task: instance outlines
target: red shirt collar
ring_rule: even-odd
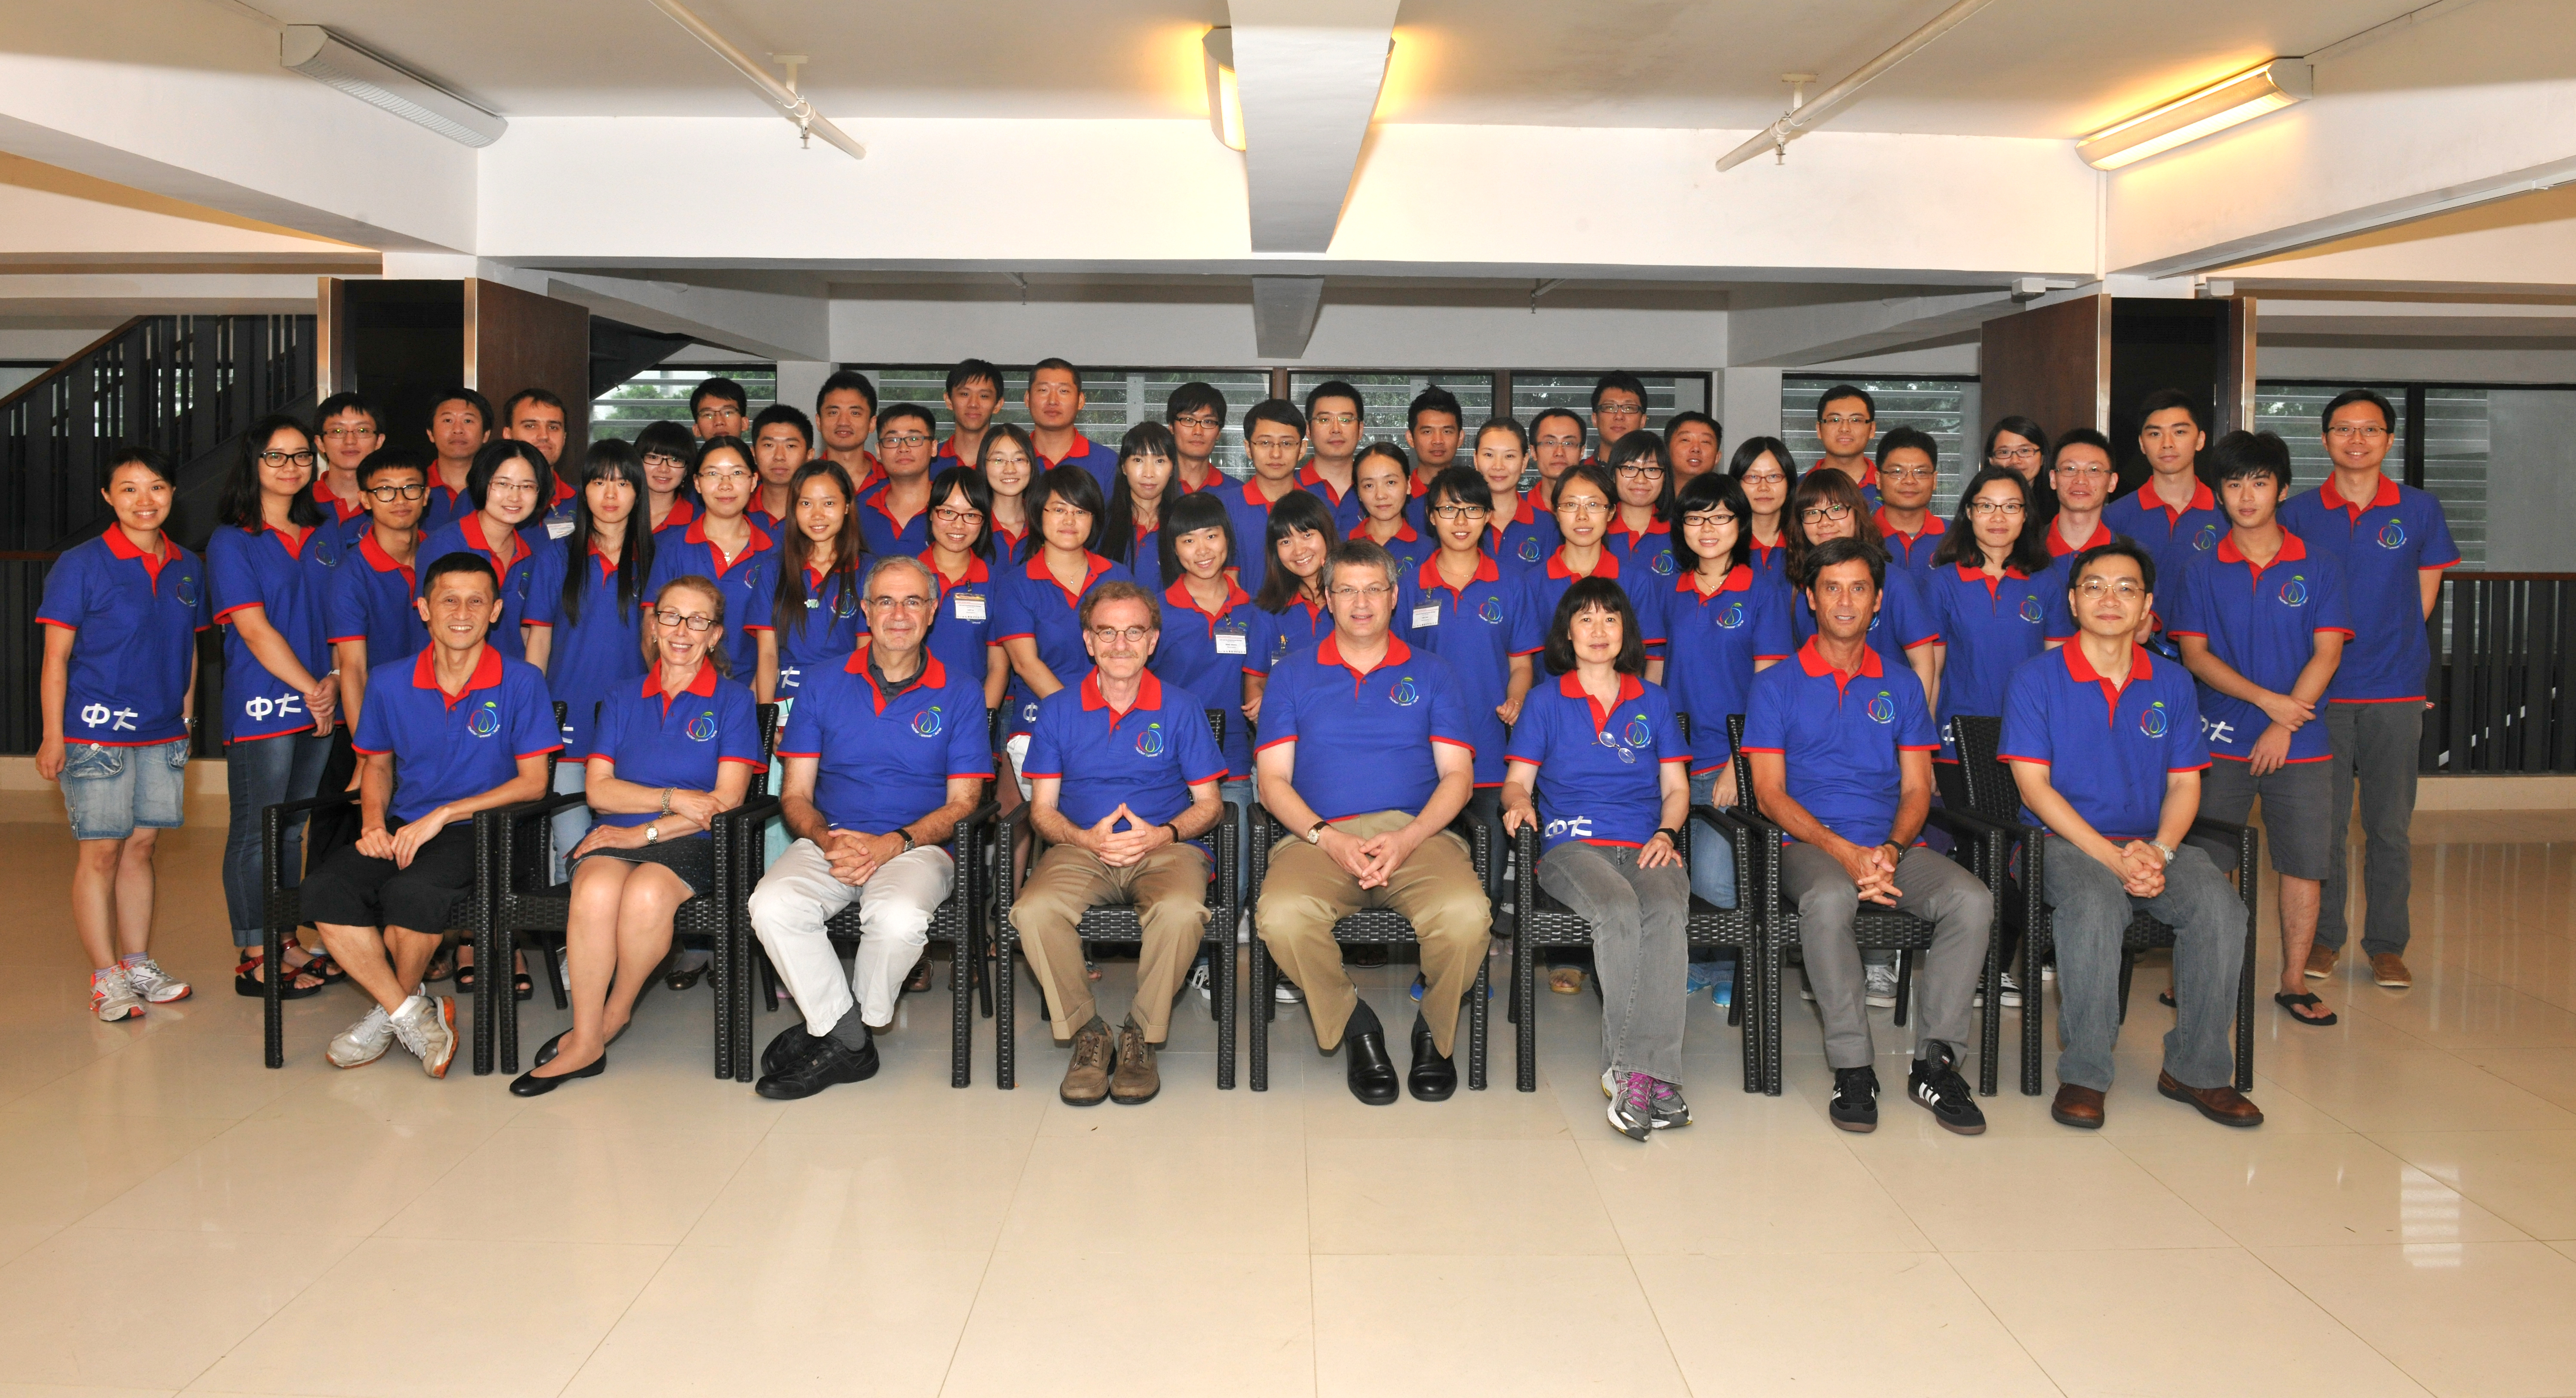
[[[2099,674],[2090,663],[2079,640],[2071,640],[2060,649],[2071,677],[2077,681],[2099,684],[2116,705],[2116,697],[2126,685],[2116,685]],[[2128,683],[2151,679],[2154,673],[2152,654],[2132,645],[2132,666]]]
[[[1317,655],[1319,662],[1351,669],[1356,677],[1392,666],[1408,663],[1412,656],[1411,650],[1401,638],[1389,634],[1385,655],[1376,667],[1366,672],[1360,671],[1343,660],[1338,645],[1337,628],[1320,643]]]
[[[2152,479],[2135,492],[2143,510],[2158,511],[2168,514],[2169,527],[2178,527],[2182,515],[2188,511],[2216,509],[2215,497],[2206,484],[2195,480],[2193,492],[2186,505],[2179,510],[2168,506],[2156,492]]]
[[[875,677],[869,668],[869,658],[872,652],[872,645],[863,644],[856,647],[844,667],[847,672],[859,675],[869,685],[876,713],[882,714],[886,706],[886,698],[877,686]],[[947,681],[941,661],[925,647],[922,653],[923,670],[907,693],[945,688]]]
[[[1046,468],[1050,469],[1068,459],[1089,454],[1093,445],[1077,428],[1071,431],[1071,441],[1064,455],[1052,459],[1046,458],[1043,452],[1038,453],[1041,461]]]
[[[1399,517],[1397,533],[1392,538],[1406,542],[1417,542],[1419,537],[1408,522]],[[1370,538],[1368,520],[1362,519],[1350,532],[1346,537],[1352,539]]]
[[[1824,657],[1818,647],[1818,636],[1811,636],[1799,649],[1797,657],[1804,673],[1811,677],[1834,676],[1839,690],[1853,678],[1862,676],[1877,678],[1883,674],[1881,663],[1875,648],[1863,645],[1858,671],[1841,671]]]
[[[1632,538],[1640,541],[1653,535],[1662,534],[1668,535],[1670,531],[1669,523],[1651,520],[1643,532],[1629,531],[1622,510],[1614,508],[1611,513],[1609,528],[1605,532],[1605,540],[1608,534],[1627,534]]]
[[[318,473],[313,486],[314,494],[317,501],[331,506],[340,521],[345,521],[363,512],[366,508],[363,493],[352,499],[343,499],[332,492],[329,482],[329,473],[327,469]]]
[[[1750,565],[1738,565],[1731,568],[1723,578],[1715,595],[1733,591],[1748,591],[1752,585],[1752,571]],[[1697,585],[1697,572],[1682,573],[1677,579],[1676,591],[1699,595]]]
[[[1535,522],[1538,512],[1533,502],[1534,490],[1518,497],[1514,509],[1507,519],[1496,522],[1489,526],[1498,533],[1511,524],[1527,524]]]
[[[1884,504],[1871,515],[1883,537],[1902,537],[1911,542],[1923,538],[1943,535],[1946,531],[1946,524],[1940,517],[1926,508],[1922,530],[1914,534],[1907,534],[1887,520]]]
[[[2318,491],[2322,502],[2330,507],[2346,509],[2349,517],[2356,519],[2364,510],[2396,505],[2399,499],[2399,489],[2397,483],[2382,472],[2379,485],[2372,499],[2365,503],[2356,503],[2345,500],[2338,489],[2334,475],[2330,472]]]
[[[413,566],[403,564],[384,551],[376,536],[375,530],[371,527],[360,538],[359,551],[363,559],[377,572],[392,572],[400,569],[408,580],[413,576]]]
[[[1086,574],[1079,590],[1067,590],[1047,566],[1044,549],[1042,548],[1026,561],[1026,574],[1032,581],[1041,581],[1067,594],[1067,605],[1078,605],[1082,594],[1087,593],[1093,583],[1113,565],[1102,556],[1086,551]]]
[[[1619,690],[1610,705],[1606,707],[1581,685],[1578,671],[1570,670],[1561,677],[1559,683],[1560,692],[1568,698],[1582,698],[1589,708],[1597,736],[1606,725],[1611,711],[1620,704],[1642,696],[1643,684],[1637,676],[1621,673]]]
[[[144,567],[150,580],[156,588],[159,572],[178,555],[176,547],[165,533],[161,538],[161,550],[158,554],[145,553],[131,543],[120,526],[111,523],[103,537],[112,556],[122,560],[139,561]]]
[[[1322,476],[1310,459],[1301,469],[1296,478],[1298,484],[1305,487],[1321,487],[1329,493],[1334,504],[1338,505],[1348,493],[1334,487],[1331,482]]]
[[[458,524],[461,536],[468,546],[486,555],[492,560],[499,576],[506,577],[510,568],[531,551],[515,530],[506,532],[514,551],[505,556],[491,546],[485,533],[480,510],[459,518]]]
[[[438,647],[434,643],[416,656],[412,680],[414,688],[439,691],[449,710],[473,691],[497,686],[502,679],[503,663],[501,653],[487,643],[483,645],[481,654],[463,692],[450,695],[439,688],[434,660]]]
[[[1564,561],[1564,547],[1550,557],[1546,572],[1550,578],[1598,577],[1617,578],[1619,573],[1616,557],[1605,547],[1601,550],[1595,566],[1591,572],[1578,574],[1572,571]]]
[[[2083,552],[2088,549],[2113,542],[2115,537],[2106,522],[2097,519],[2096,527],[2092,535],[2081,545],[2070,546],[2065,544],[2062,534],[2053,520],[2047,523],[2047,542],[2052,557],[2065,557]]]
[[[2304,560],[2308,555],[2304,543],[2298,536],[2284,528],[2281,547],[2272,562]],[[2228,564],[2248,561],[2235,542],[2232,528],[2216,545],[2215,552],[2218,560]]]
[[[693,679],[679,692],[708,698],[714,694],[718,677],[715,666],[702,660]],[[660,697],[665,715],[676,695],[664,693],[664,673],[662,664],[657,661],[652,670],[644,679],[640,693],[645,698]]]
[[[982,558],[969,554],[967,568],[961,576],[950,578],[940,572],[934,559],[932,550],[926,550],[918,558],[927,566],[938,583],[942,594],[959,585],[988,582],[989,578],[989,569]]]
[[[1275,498],[1259,492],[1259,488],[1262,484],[1261,478],[1253,476],[1245,479],[1243,483],[1243,493],[1247,502],[1260,505],[1265,508],[1276,505],[1280,500],[1285,498],[1285,494]],[[1288,488],[1294,490],[1304,479],[1302,474],[1290,482]]]
[[[755,523],[751,523],[748,512],[744,518],[751,537],[744,550],[729,560],[718,557],[719,549],[708,537],[705,531],[707,516],[701,515],[689,523],[684,534],[684,541],[691,543],[708,545],[711,564],[715,567],[719,579],[731,564],[770,547],[773,540]]]
[[[1200,607],[1189,589],[1187,579],[1174,582],[1164,593],[1164,599],[1173,605],[1210,618],[1211,621],[1238,606],[1247,605],[1252,601],[1231,575],[1221,574],[1227,589],[1222,611],[1209,612]]]
[[[1138,710],[1159,710],[1162,706],[1162,687],[1158,677],[1149,669],[1141,674],[1135,703],[1127,710],[1113,710],[1113,721]],[[1083,710],[1090,711],[1110,707],[1100,687],[1097,669],[1085,677],[1080,691]]]
[[[698,517],[699,513],[691,501],[684,497],[675,497],[670,510],[665,515],[662,528],[685,526]]]
[[[1417,575],[1417,581],[1424,589],[1449,587],[1438,566],[1438,554],[1423,559]],[[1499,568],[1491,554],[1480,553],[1471,581],[1488,582],[1499,581]],[[1457,592],[1464,589],[1450,589]]]

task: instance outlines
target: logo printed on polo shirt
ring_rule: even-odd
[[[2298,607],[2305,605],[2309,599],[2309,592],[2302,575],[2293,575],[2284,582],[2278,593],[2279,600],[2287,606]]]
[[[1650,745],[1653,739],[1651,728],[1644,714],[1634,714],[1622,735],[1625,742],[1632,748],[1644,748]]]
[[[2407,541],[2407,536],[2401,521],[2391,518],[2378,530],[2377,541],[2382,548],[2393,550],[2403,547]]]
[[[1867,703],[1865,711],[1870,719],[1881,724],[1892,724],[1896,711],[1890,692],[1882,690]]]
[[[1389,691],[1389,699],[1398,706],[1409,707],[1418,702],[1420,696],[1410,677],[1406,676],[1400,679]]]
[[[471,715],[467,724],[468,733],[477,738],[489,738],[498,732],[501,725],[496,702],[488,700]]]
[[[1499,599],[1489,596],[1481,601],[1477,614],[1482,621],[1493,625],[1501,625],[1505,619]]]
[[[2192,546],[2195,551],[2207,552],[2213,549],[2219,534],[2218,526],[2213,522],[2203,525]]]
[[[2039,624],[2044,620],[2044,609],[2037,595],[2033,594],[2024,597],[2020,605],[2019,612],[2021,619],[2028,623]]]
[[[1743,626],[1745,619],[1745,612],[1741,602],[1730,602],[1717,613],[1715,624],[1722,629],[1737,629]]]
[[[1676,570],[1676,564],[1671,554],[1668,552],[1655,555],[1650,565],[1650,571],[1661,576],[1672,576]]]
[[[1136,737],[1135,750],[1139,755],[1157,759],[1165,753],[1165,738],[1158,723],[1151,723]]]
[[[2169,723],[2162,701],[2157,701],[2141,712],[2138,725],[2141,733],[2152,739],[2160,739],[2168,733]]]
[[[844,588],[836,598],[833,610],[836,617],[846,620],[857,615],[859,608],[859,601],[854,590]]]
[[[910,729],[918,736],[926,738],[939,736],[944,726],[944,716],[940,706],[934,704],[915,716]],[[1031,719],[1035,714],[1035,706],[1031,705],[1029,711]]]
[[[710,711],[702,711],[699,715],[692,719],[685,729],[685,735],[693,741],[704,742],[713,740],[717,735],[718,727],[715,715]]]
[[[1522,538],[1517,549],[1518,558],[1526,562],[1536,562],[1540,556],[1539,540],[1534,536]]]
[[[182,573],[177,580],[176,592],[177,600],[184,606],[193,606],[197,603],[194,573]]]

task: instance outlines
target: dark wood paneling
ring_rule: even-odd
[[[577,467],[586,451],[591,349],[588,310],[580,305],[528,293],[499,282],[469,278],[465,283],[466,333],[466,382],[489,397],[498,412],[508,396],[528,387],[551,390],[567,404],[568,432],[562,463]]]
[[[2053,437],[2073,427],[2104,428],[2103,397],[2106,387],[2107,298],[2092,295],[1984,322],[1980,346],[1981,410],[1980,439],[1998,418],[2016,414],[2029,416]]]

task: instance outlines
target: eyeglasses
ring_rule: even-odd
[[[1384,584],[1373,584],[1362,586],[1341,585],[1331,588],[1329,594],[1334,600],[1349,601],[1363,598],[1379,600],[1392,595],[1396,589]]]
[[[1927,466],[1882,467],[1881,476],[1898,481],[1929,480],[1937,481],[1938,472],[1936,467]]]
[[[2035,461],[2041,458],[2042,452],[2035,446],[2025,445],[2018,447],[1998,447],[1990,453],[1990,460],[1999,463],[2018,461]]]
[[[867,599],[867,606],[876,610],[928,611],[935,605],[932,599],[916,594],[899,596],[880,595]]]
[[[880,445],[884,447],[911,449],[926,445],[932,440],[929,436],[918,433],[908,433],[892,436],[880,435]]]
[[[1709,511],[1695,512],[1685,516],[1683,522],[1688,528],[1712,528],[1721,525],[1737,525],[1741,522],[1732,512],[1722,509],[1714,509]]]
[[[499,494],[535,494],[538,486],[533,480],[520,481],[495,478],[487,483],[485,490],[486,495]]]
[[[1617,467],[1617,474],[1624,478],[1660,478],[1666,474],[1665,468],[1648,462],[1630,462]]]
[[[1345,413],[1320,413],[1312,415],[1309,419],[1310,423],[1327,423],[1345,426],[1356,426],[1361,420],[1357,413],[1343,412]]]
[[[2340,440],[2359,439],[2366,442],[2380,439],[2389,435],[2388,429],[2382,426],[2362,424],[2340,423],[2327,429],[2326,436]]]
[[[316,460],[316,453],[309,449],[293,452],[271,450],[262,451],[257,458],[261,466],[273,468],[291,463],[300,467],[311,467]]]
[[[2107,597],[2115,597],[2124,602],[2133,601],[2145,595],[2147,591],[2139,581],[2131,579],[2108,580],[2098,577],[2084,579],[2078,588],[2079,594],[2089,601],[2099,601]]]
[[[1429,512],[1433,518],[1446,522],[1482,517],[1491,513],[1490,508],[1480,505],[1453,504],[1433,507]]]
[[[683,458],[663,453],[647,453],[642,458],[642,465],[649,469],[658,467],[665,470],[685,467],[686,463]]]
[[[1837,414],[1821,417],[1818,422],[1823,426],[1864,426],[1873,422],[1875,418],[1865,415]]]
[[[982,512],[974,509],[942,506],[933,509],[932,514],[934,521],[947,525],[955,525],[979,521],[982,517]]]
[[[1747,486],[1780,486],[1786,484],[1786,476],[1777,469],[1763,471],[1749,471],[1739,478],[1740,484]]]
[[[2069,465],[2061,463],[2054,468],[2057,475],[2080,479],[2097,480],[2109,476],[2111,472],[2109,467],[2098,464]]]
[[[1210,414],[1183,414],[1173,419],[1170,425],[1177,427],[1187,426],[1194,429],[1207,430],[1221,429],[1223,424],[1222,419]]]
[[[424,484],[415,483],[404,485],[383,485],[366,488],[365,493],[377,502],[390,504],[398,500],[417,500],[425,494],[426,488]]]
[[[1642,415],[1644,411],[1642,404],[1624,400],[1604,400],[1594,406],[1593,410],[1596,416],[1609,417],[1634,417]]]
[[[1841,504],[1834,504],[1820,507],[1807,507],[1801,510],[1800,515],[1803,522],[1810,523],[1829,521],[1838,521],[1848,518],[1852,512],[1849,506]]]
[[[1149,635],[1154,634],[1154,629],[1142,626],[1119,628],[1102,626],[1092,628],[1089,634],[1095,642],[1105,646],[1114,642],[1123,641],[1130,645],[1141,644]]]
[[[332,426],[324,428],[321,435],[327,439],[372,439],[379,435],[378,430],[371,426],[356,427],[350,426]]]
[[[1554,436],[1541,436],[1534,439],[1534,445],[1539,448],[1562,449],[1579,449],[1585,439],[1579,435],[1569,436],[1558,435]]]
[[[1251,449],[1274,452],[1287,452],[1296,450],[1303,439],[1272,435],[1249,438],[1247,444]]]
[[[1566,501],[1562,500],[1555,505],[1555,513],[1580,517],[1603,514],[1610,508],[1605,502],[1582,500]]]
[[[700,471],[699,480],[720,483],[726,482],[741,483],[750,480],[750,473],[739,469],[714,468]]]
[[[654,613],[656,621],[666,627],[685,627],[692,632],[703,633],[713,628],[717,623],[714,618],[701,614],[684,614],[675,610],[661,609]]]
[[[1050,500],[1042,512],[1047,518],[1069,520],[1076,519],[1089,520],[1091,511],[1059,501]]]
[[[2016,500],[1993,501],[1985,500],[1970,501],[1968,508],[1971,514],[1983,516],[2019,516],[2026,510],[2022,501]]]

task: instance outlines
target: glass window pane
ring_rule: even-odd
[[[2422,427],[2424,436],[2424,487],[2441,501],[2450,531],[2461,553],[2461,566],[2474,571],[2486,565],[2489,511],[2488,486],[2490,431],[2488,389],[2430,385],[2426,390]]]
[[[1240,438],[1243,412],[1267,395],[1269,376],[1265,371],[1236,369],[1175,369],[1137,370],[1083,369],[1084,404],[1075,425],[1086,437],[1114,450],[1127,429],[1142,421],[1164,421],[1171,390],[1194,379],[1214,386],[1226,399],[1227,428],[1211,458],[1218,469],[1238,479],[1250,475]],[[912,402],[929,408],[937,423],[937,434],[943,438],[953,429],[953,418],[944,401],[944,385],[951,365],[848,365],[867,374],[878,384],[882,403]],[[1026,427],[1030,422],[1024,403],[1028,369],[1002,365],[1004,403],[996,419]]]
[[[1542,410],[1563,409],[1579,414],[1589,429],[1591,392],[1604,370],[1562,372],[1514,372],[1512,376],[1512,412],[1526,427]],[[1675,412],[1688,411],[1709,412],[1710,377],[1705,374],[1639,375],[1646,386],[1646,426],[1661,431]]]
[[[1824,452],[1815,431],[1818,395],[1839,383],[1849,383],[1869,393],[1875,404],[1877,431],[1882,435],[1898,426],[1911,426],[1932,436],[1939,453],[1940,483],[1929,508],[1946,519],[1954,514],[1959,494],[1974,469],[1981,438],[1973,436],[1979,386],[1975,380],[1920,378],[1859,378],[1783,375],[1781,393],[1782,439],[1806,470],[1822,458]]]
[[[709,377],[729,377],[741,384],[750,399],[749,410],[754,415],[775,401],[777,372],[773,363],[749,364],[665,366],[648,369],[592,400],[590,415],[592,441],[611,436],[631,442],[645,422],[669,420],[694,428],[687,398],[697,385]]]
[[[1471,432],[1494,414],[1493,376],[1474,373],[1374,373],[1351,371],[1298,372],[1291,376],[1291,399],[1303,411],[1307,393],[1320,384],[1337,379],[1352,385],[1362,394],[1363,443],[1389,442],[1401,447],[1407,427],[1407,410],[1413,398],[1430,386],[1442,387],[1458,398],[1463,415],[1462,429]],[[1472,452],[1472,445],[1462,446],[1462,460]]]

